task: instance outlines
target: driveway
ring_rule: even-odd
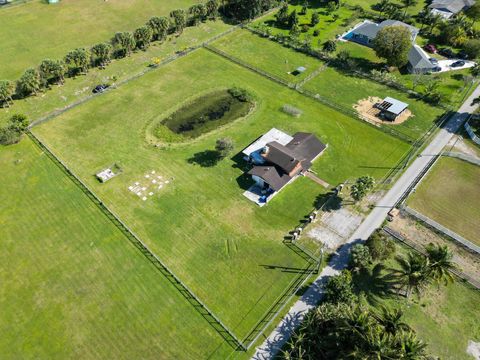
[[[453,67],[455,68],[450,67],[451,64],[459,60],[460,59],[449,59],[447,60],[439,60],[438,62],[438,66],[442,69],[438,72],[444,72],[448,71],[465,69],[473,67],[476,63],[472,61],[462,60],[465,61],[465,65],[461,67]]]

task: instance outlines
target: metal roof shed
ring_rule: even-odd
[[[386,97],[382,102],[376,105],[376,107],[380,110],[381,110],[382,115],[388,119],[389,120],[395,120],[408,106],[408,104],[398,100],[390,97]]]

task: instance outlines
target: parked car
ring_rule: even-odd
[[[92,91],[94,93],[101,93],[105,91],[109,86],[108,84],[100,84],[96,86]]]
[[[438,65],[438,59],[434,58],[431,58],[429,59],[432,65]]]
[[[454,52],[451,49],[447,48],[443,48],[439,50],[439,54],[440,54],[448,58],[451,58],[455,56]]]
[[[453,68],[460,67],[461,67],[465,65],[465,61],[461,60],[459,60],[454,62],[449,66]]]
[[[432,53],[437,53],[437,51],[436,47],[432,44],[428,44],[424,46],[424,49],[429,52]]]
[[[458,52],[457,57],[463,60],[467,60],[468,58],[468,54],[464,51],[466,50],[462,50]]]
[[[443,69],[439,66],[436,66],[430,71],[435,72],[439,72]]]

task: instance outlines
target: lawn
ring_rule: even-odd
[[[99,42],[108,41],[117,31],[131,31],[141,26],[152,16],[168,16],[170,11],[177,8],[186,8],[200,1],[194,0],[154,1],[142,0],[123,1],[119,0],[102,1],[96,0],[63,0],[57,4],[49,5],[41,0],[34,0],[24,4],[0,9],[0,22],[2,26],[2,50],[0,54],[0,79],[16,80],[27,68],[37,66],[44,58],[62,58],[68,51],[78,47],[89,47]]]
[[[338,113],[296,92],[266,79],[206,50],[197,50],[186,57],[122,86],[35,128],[34,132],[42,139],[113,209],[216,314],[241,338],[246,333],[305,265],[305,261],[282,243],[283,237],[310,210],[317,195],[326,190],[307,178],[300,178],[285,189],[264,208],[259,208],[242,196],[245,181],[240,157],[227,158],[212,167],[201,160],[206,151],[213,149],[217,137],[232,137],[237,153],[264,132],[274,126],[290,133],[297,131],[312,131],[330,146],[325,154],[315,162],[314,169],[320,177],[333,184],[367,173],[380,178],[409,150],[407,144]],[[201,93],[231,86],[242,87],[252,92],[257,98],[256,109],[251,115],[184,144],[155,147],[145,141],[148,126]],[[143,181],[144,174],[153,170],[172,182],[146,201],[142,201],[127,188],[136,181]],[[124,173],[105,184],[99,184],[92,174],[113,163],[120,164]],[[305,112],[300,118],[293,118],[279,111],[285,102],[298,107]],[[365,145],[375,143],[375,150]]]
[[[299,39],[309,38],[312,42],[313,48],[320,48],[326,40],[333,40],[337,35],[341,35],[344,30],[353,24],[358,17],[354,11],[343,7],[331,13],[326,12],[326,2],[322,4],[318,1],[311,1],[306,14],[301,14],[303,2],[298,1],[296,5],[289,5],[289,13],[295,10],[299,18],[299,26],[301,30],[304,25],[308,25],[308,31],[299,33]],[[273,35],[289,35],[290,29],[286,27],[280,27],[276,24],[275,19],[276,11],[273,13],[261,18],[253,23],[254,26],[268,26]],[[314,12],[319,13],[319,22],[316,26],[311,26],[311,19]],[[314,36],[314,31],[318,31],[318,35]],[[335,16],[339,16],[335,20]]]
[[[0,319],[0,359],[60,359],[71,358],[94,359],[118,359],[131,358],[159,359],[226,358],[232,350],[209,324],[84,194],[51,160],[27,138],[17,145],[0,148],[1,183],[0,200],[2,207],[0,214],[0,272],[2,280],[0,291],[0,305],[2,312]]]
[[[277,77],[292,83],[296,83],[302,80],[317,69],[324,66],[324,62],[314,58],[284,47],[279,44],[254,34],[247,30],[238,30],[230,34],[219,39],[210,45]],[[296,76],[288,73],[293,71],[300,66],[307,68],[305,72]]]
[[[156,57],[163,59],[173,55],[176,51],[195,46],[228,29],[230,26],[221,21],[209,21],[194,27],[186,28],[180,36],[169,36],[167,40],[161,44],[154,43],[147,51],[138,51],[126,58],[112,61],[107,68],[103,70],[96,68],[90,69],[87,75],[67,79],[62,86],[52,86],[52,88],[37,96],[31,96],[21,100],[16,100],[13,105],[8,108],[0,108],[0,125],[8,119],[13,113],[22,113],[28,116],[32,121],[42,117],[56,110],[62,109],[70,104],[90,96],[93,88],[100,83],[118,83],[145,71],[150,63],[152,58]]]
[[[416,190],[409,198],[407,203],[411,207],[464,237],[480,246],[480,196],[478,191],[478,187],[480,175],[480,167],[455,158],[444,157],[439,160],[423,180]]]
[[[404,312],[405,322],[411,326],[417,333],[418,337],[428,344],[427,352],[442,359],[473,359],[466,352],[469,340],[480,342],[480,315],[477,309],[480,298],[480,291],[459,280],[447,286],[430,285],[419,300],[414,294],[409,301],[404,297],[398,297],[395,292],[388,289],[383,280],[383,276],[387,274],[388,270],[383,270],[376,276],[372,276],[370,271],[361,273],[355,277],[357,290],[366,291],[366,297],[370,304],[378,310],[382,305],[396,308],[400,307]],[[384,263],[385,268],[398,268],[396,260],[392,259]],[[408,249],[403,246],[397,245],[397,255],[407,254]]]

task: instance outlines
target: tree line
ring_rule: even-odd
[[[219,5],[218,0],[209,0],[204,3],[195,4],[186,10],[182,9],[177,9],[170,12],[169,17],[163,16],[159,17],[155,16],[149,19],[147,23],[133,31],[116,32],[110,41],[96,44],[89,48],[81,47],[71,50],[61,59],[45,59],[36,67],[27,69],[17,81],[0,80],[0,106],[9,107],[13,100],[35,95],[53,85],[63,84],[66,77],[74,77],[87,73],[90,68],[95,67],[105,68],[112,60],[129,56],[134,51],[148,49],[152,42],[163,42],[169,34],[175,33],[180,34],[188,26],[194,26],[209,19],[215,19],[219,13]]]

